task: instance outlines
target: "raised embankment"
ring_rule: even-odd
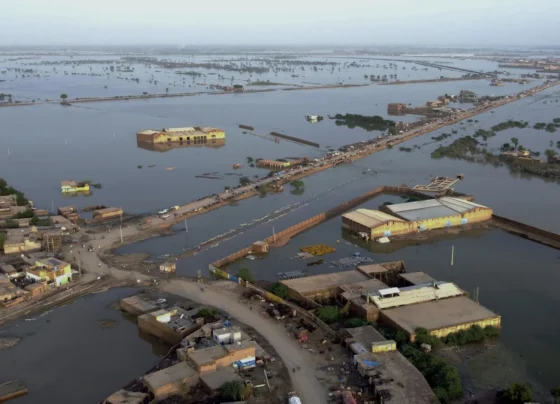
[[[384,194],[403,195],[407,195],[422,199],[430,199],[426,195],[419,193],[408,187],[380,186],[360,196],[339,205],[327,211],[309,218],[262,240],[272,246],[281,246],[288,242],[292,237],[313,227],[325,221],[338,216],[344,212],[355,207],[372,198]],[[560,249],[560,235],[555,233],[496,215],[493,215],[492,222],[494,226],[539,243],[555,248]],[[214,262],[209,267],[213,273],[220,268],[246,256],[252,252],[252,245]],[[449,195],[463,198],[469,200],[473,200],[472,196],[455,193]],[[223,276],[228,278],[228,274],[224,272]]]

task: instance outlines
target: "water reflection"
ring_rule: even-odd
[[[142,149],[159,152],[166,152],[173,149],[188,148],[204,147],[215,148],[219,148],[225,146],[225,139],[213,139],[209,140],[198,140],[177,142],[167,143],[159,143],[143,142],[137,139],[137,147]]]

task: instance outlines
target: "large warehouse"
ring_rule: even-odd
[[[426,230],[442,228],[480,222],[492,219],[492,210],[485,206],[459,198],[447,197],[400,204],[386,205],[380,207],[380,211],[365,209],[359,209],[342,216],[342,227],[356,233],[365,233],[372,239],[408,234]]]
[[[491,219],[492,215],[492,210],[485,206],[473,202],[458,198],[448,197],[441,197],[443,198],[399,204],[382,206],[381,209],[385,212],[410,222],[414,222],[420,231],[447,227],[479,222]]]
[[[342,227],[356,233],[366,233],[372,239],[387,236],[403,234],[407,234],[413,231],[411,224],[405,220],[377,210],[363,209],[359,209],[342,215]]]

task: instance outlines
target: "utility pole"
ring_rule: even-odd
[[[123,225],[119,226],[120,230],[120,234],[121,244],[123,244],[123,237],[122,230],[122,226]]]
[[[452,245],[451,260],[451,283],[453,280],[453,273],[454,257],[454,245]]]
[[[53,215],[55,213],[54,208],[54,200],[51,200],[51,206]]]
[[[188,233],[187,219],[185,218],[184,222],[185,224],[185,231]]]
[[[277,242],[276,241],[275,234],[275,230],[274,225],[272,231],[273,229],[273,243]]]

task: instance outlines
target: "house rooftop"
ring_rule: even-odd
[[[423,272],[412,272],[410,273],[405,273],[399,274],[400,277],[405,280],[409,283],[413,285],[417,285],[431,283],[436,282],[436,279],[435,279]]]
[[[363,281],[369,279],[367,276],[356,270],[352,270],[348,271],[338,272],[307,277],[280,281],[283,284],[297,292],[303,295],[319,290],[329,289],[339,285]]]
[[[132,392],[124,390],[119,390],[111,395],[105,400],[104,404],[143,404],[145,400],[148,396],[148,394],[140,392]]]
[[[169,367],[144,376],[143,381],[150,386],[152,391],[154,391],[163,386],[172,383],[184,380],[183,379],[197,376],[196,370],[189,366],[187,362],[180,362]]]
[[[243,382],[243,379],[233,367],[224,367],[216,370],[216,371],[204,373],[199,376],[201,380],[210,390],[214,391],[219,389],[224,383],[232,381],[238,381]]]
[[[424,328],[430,331],[488,319],[500,316],[481,305],[464,296],[460,296],[444,299],[431,301],[383,310],[383,315],[387,317],[390,321],[411,334],[413,334],[417,328]]]
[[[352,341],[360,343],[365,346],[370,346],[374,342],[383,341],[387,340],[373,327],[369,325],[365,326],[345,329],[346,333],[350,335],[345,339],[348,344],[352,339]]]
[[[377,210],[363,209],[358,209],[356,210],[342,215],[342,217],[370,228],[378,227],[378,226],[391,221],[398,221],[402,222],[404,220],[383,212]]]
[[[420,201],[398,204],[388,205],[384,207],[393,213],[409,221],[423,220],[457,215],[465,213],[477,208],[487,208],[486,206],[480,205],[473,202],[458,198],[448,197],[444,197],[437,199],[432,199]]]

